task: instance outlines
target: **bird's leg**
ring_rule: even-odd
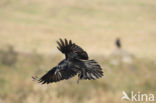
[[[85,78],[85,70],[83,68],[83,78]]]
[[[78,76],[77,84],[79,84],[79,82],[80,78]]]
[[[77,84],[79,84],[79,82],[81,74],[79,72],[78,77]]]

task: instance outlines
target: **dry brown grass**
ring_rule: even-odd
[[[121,103],[121,91],[124,90],[129,93],[131,90],[138,91],[145,93],[152,93],[156,94],[155,74],[156,62],[155,60],[156,56],[156,51],[155,47],[156,41],[156,4],[155,0],[84,0],[82,1],[76,0],[13,0],[0,0],[0,49],[5,49],[8,44],[13,45],[16,51],[20,52],[16,65],[10,67],[0,63],[0,102],[1,98],[5,103],[46,103],[50,102],[61,103]],[[63,55],[56,55],[59,53],[56,49],[56,45],[55,41],[61,38],[66,38],[71,39],[85,49],[89,54],[90,58],[94,58],[101,64],[104,69],[105,76],[101,79],[96,81],[81,81],[79,85],[76,84],[76,77],[68,81],[63,81],[56,84],[46,85],[40,85],[32,81],[31,76],[35,73],[40,76],[46,72],[50,68],[58,63],[62,59]],[[120,37],[123,43],[123,48],[131,53],[136,57],[134,60],[134,71],[130,69],[132,67],[128,65],[113,65],[109,62],[113,59],[108,56],[114,49],[114,42],[117,37]],[[41,55],[35,53],[41,53]]]
[[[142,57],[155,58],[156,56],[155,52],[156,52],[155,46],[156,42],[156,28],[155,30],[156,24],[156,5],[155,0],[140,0],[142,1],[134,0],[97,0],[95,1],[85,0],[81,2],[77,0],[64,0],[60,1],[54,0],[48,0],[44,1],[40,0],[24,0],[20,1],[12,0],[8,0],[8,3],[5,2],[5,6],[1,6],[0,13],[0,42],[1,48],[7,44],[11,44],[15,46],[16,50],[21,51],[25,51],[30,52],[34,50],[32,49],[37,49],[38,52],[45,53],[50,53],[55,52],[56,43],[54,42],[60,38],[68,38],[83,46],[90,54],[99,54],[106,55],[113,50],[114,42],[117,36],[122,38],[124,48],[130,51],[138,57]],[[98,48],[98,53],[96,52]],[[2,4],[4,4],[1,0]]]
[[[100,56],[100,57],[96,56],[94,57],[99,63],[102,67],[104,72],[104,77],[101,79],[93,81],[80,81],[80,85],[76,83],[77,77],[71,79],[67,81],[67,80],[47,85],[42,85],[37,83],[33,81],[31,77],[35,75],[41,76],[53,66],[59,62],[62,57],[56,55],[56,59],[52,56],[45,56],[37,54],[19,54],[18,61],[15,66],[10,67],[1,63],[0,76],[0,84],[1,82],[0,88],[2,88],[0,92],[0,96],[5,103],[45,103],[49,102],[62,103],[117,103],[121,102],[125,103],[125,101],[121,101],[122,91],[125,90],[128,94],[131,91],[146,93],[152,93],[156,95],[156,86],[155,71],[156,65],[153,61],[149,60],[139,59],[134,59],[133,65],[133,69],[127,64],[125,63],[121,65],[112,65],[111,62],[112,58],[109,58]]]

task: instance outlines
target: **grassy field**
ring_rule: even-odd
[[[86,0],[81,1],[75,0],[63,0],[59,1],[55,0],[48,0],[44,1],[40,0],[2,0],[0,3],[1,4],[0,15],[0,42],[1,48],[8,44],[12,44],[16,50],[21,51],[25,51],[30,52],[35,49],[39,52],[44,53],[51,53],[55,52],[56,43],[54,42],[60,38],[69,38],[73,40],[81,45],[91,54],[96,54],[107,55],[114,48],[113,44],[116,37],[121,37],[123,44],[124,48],[130,51],[137,56],[140,57],[156,58],[156,48],[155,50],[156,38],[156,4],[155,0],[92,0],[94,1]]]
[[[155,0],[82,0],[84,1],[76,0],[0,0],[0,75],[0,103],[26,103],[102,103],[124,103],[127,101],[121,101],[122,91],[124,90],[130,94],[130,91],[133,91],[147,93],[152,93],[156,95],[156,75],[155,77],[156,69],[156,47],[155,49],[156,41],[156,4]],[[54,42],[60,38],[66,38],[71,39],[85,49],[91,58],[95,58],[103,68],[104,74],[104,78],[94,81],[80,81],[79,85],[76,84],[76,77],[68,81],[63,81],[56,84],[46,85],[41,85],[33,81],[31,77],[34,75],[42,75],[52,67],[58,63],[63,57],[56,48],[56,42]],[[120,37],[123,45],[123,49],[133,55],[132,63],[113,64],[114,58],[110,55],[115,49],[114,42],[117,37]],[[10,51],[7,55],[7,45],[12,45],[17,53],[17,61],[12,65],[4,64],[10,61]]]
[[[94,58],[100,63],[103,69],[104,73],[104,78],[94,81],[80,81],[80,85],[76,83],[77,77],[74,78],[67,81],[64,81],[48,85],[43,85],[36,83],[38,82],[33,81],[31,77],[36,75],[41,76],[53,66],[60,61],[61,57],[56,55],[55,57],[51,56],[44,56],[37,54],[18,54],[18,62],[13,66],[8,66],[1,63],[0,76],[0,84],[1,82],[0,88],[2,88],[0,92],[1,99],[6,103],[47,103],[51,102],[60,103],[124,103],[127,101],[121,101],[122,93],[123,90],[130,94],[131,91],[145,93],[149,94],[150,93],[156,95],[156,75],[155,77],[156,69],[156,63],[150,60],[134,59],[133,68],[128,64],[116,65],[112,65],[110,61],[113,58],[108,58],[100,56],[100,57],[95,56]]]

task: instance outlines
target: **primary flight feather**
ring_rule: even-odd
[[[65,53],[65,59],[61,61],[58,65],[54,67],[50,70],[44,75],[39,79],[38,78],[39,83],[45,84],[45,83],[47,84],[60,81],[65,79],[69,79],[69,78],[73,77],[78,74],[78,78],[77,83],[79,83],[79,80],[85,79],[92,80],[99,78],[101,78],[103,75],[102,69],[98,63],[94,60],[88,60],[88,56],[87,52],[82,49],[82,48],[71,41],[70,39],[68,42],[66,38],[64,41],[61,38],[60,41],[57,41],[58,47],[57,47],[64,55]]]

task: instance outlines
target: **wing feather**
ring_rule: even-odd
[[[38,83],[46,84],[44,83],[48,84],[53,82],[57,82],[61,80],[68,79],[76,75],[78,73],[73,70],[72,69],[74,68],[67,68],[60,71],[55,74],[55,71],[59,68],[55,67],[50,70],[38,80],[40,82]]]
[[[60,41],[56,41],[58,45],[58,47],[57,47],[59,51],[61,51],[64,55],[65,53],[66,58],[70,58],[68,59],[74,58],[88,60],[88,55],[86,51],[85,51],[79,46],[74,43],[73,44],[71,40],[70,39],[68,43],[67,39],[64,39],[64,41],[61,39],[58,40]]]
[[[84,61],[85,67],[83,67],[83,73],[79,74],[82,75],[80,79],[87,79],[92,80],[100,78],[103,76],[103,72],[101,66],[100,68],[100,64],[99,66],[98,63],[94,60],[87,60],[89,61]]]

